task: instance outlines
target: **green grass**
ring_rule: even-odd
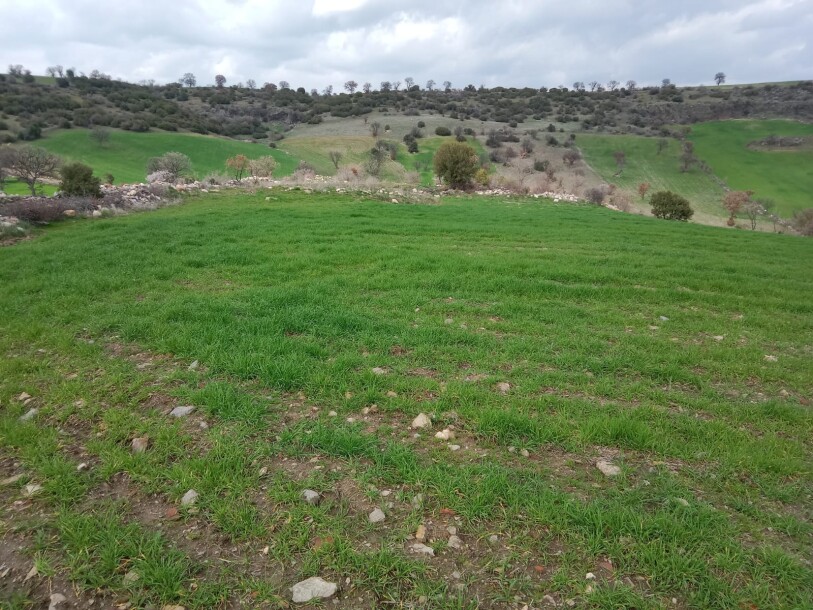
[[[748,608],[805,608],[813,606],[811,470],[811,319],[813,240],[719,229],[533,200],[442,199],[435,205],[395,205],[348,195],[279,192],[197,196],[176,207],[111,219],[66,221],[38,231],[35,239],[0,249],[0,462],[3,478],[22,471],[24,479],[0,491],[7,506],[20,499],[34,506],[4,516],[1,531],[54,578],[71,580],[86,599],[97,590],[139,606],[177,604],[193,609],[231,605],[285,607],[291,584],[316,574],[339,583],[344,607],[513,608],[538,604],[545,594],[587,608],[672,608]],[[436,558],[419,558],[405,548],[419,524],[426,523]],[[162,517],[192,487],[201,495],[175,522]],[[417,436],[408,424],[420,411],[434,416],[434,428]],[[453,424],[461,450],[452,451],[432,433]],[[198,408],[187,420],[169,420],[164,411],[184,403]],[[604,478],[593,465],[603,457],[622,468],[618,478]],[[304,504],[299,495],[307,487],[324,493],[319,506]],[[388,514],[384,525],[370,525],[366,514],[378,505]],[[454,525],[467,548],[449,549],[447,526]],[[28,589],[10,587],[8,603],[22,608]],[[149,451],[133,455],[130,440],[148,435]],[[44,486],[33,500],[22,499],[28,482]],[[32,405],[40,409],[31,422],[18,420]],[[129,585],[123,577],[133,569],[141,576]],[[29,406],[18,401],[22,391],[34,396]],[[599,577],[586,593],[588,571]]]
[[[657,139],[638,136],[579,134],[576,143],[582,152],[587,163],[606,181],[631,192],[637,200],[637,186],[645,181],[651,184],[650,194],[662,190],[673,191],[688,199],[696,211],[713,216],[722,216],[723,189],[709,176],[696,167],[685,173],[680,171],[681,163],[680,159],[681,149],[680,142],[670,139],[668,147],[657,155]],[[620,176],[614,176],[618,171],[614,155],[617,150],[626,153],[626,164]]]
[[[418,171],[421,185],[427,187],[431,187],[435,185],[434,165],[433,164],[434,156],[440,146],[445,142],[450,141],[454,141],[454,137],[436,137],[432,137],[422,138],[418,140],[419,149],[418,153],[412,154],[407,152],[406,147],[402,147],[399,151],[397,160],[409,171]],[[480,155],[484,150],[482,144],[476,139],[468,138],[467,143],[474,148]],[[416,162],[421,164],[419,170],[416,169]]]
[[[146,175],[146,163],[151,158],[172,151],[184,153],[192,159],[193,171],[199,179],[211,172],[226,173],[225,160],[240,153],[250,158],[269,155],[274,156],[278,163],[275,176],[279,177],[292,174],[299,161],[280,150],[270,149],[266,144],[255,144],[211,136],[183,133],[162,132],[158,131],[143,133],[113,130],[108,145],[100,146],[89,137],[90,131],[82,129],[52,131],[35,144],[73,161],[80,161],[91,166],[97,176],[104,177],[108,172],[113,175],[117,184],[144,182]]]
[[[5,184],[3,192],[9,195],[30,195],[31,193],[27,184],[18,180],[8,180]],[[58,187],[54,185],[42,184],[37,184],[37,192],[47,195],[52,195],[57,191]]]
[[[693,126],[690,138],[695,144],[698,156],[707,162],[715,173],[734,189],[755,191],[755,197],[773,199],[776,203],[777,212],[784,216],[790,216],[797,210],[813,207],[813,149],[806,147],[799,149],[790,148],[782,151],[762,151],[747,148],[749,143],[761,140],[770,135],[791,136],[813,136],[813,125],[785,120],[734,120],[702,123]]]

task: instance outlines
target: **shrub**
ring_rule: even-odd
[[[114,183],[114,177],[111,173],[107,173],[104,178],[105,184],[109,185],[113,185]]]
[[[581,154],[576,150],[571,149],[564,153],[563,158],[563,162],[569,166],[573,166],[577,162],[581,160]]]
[[[241,180],[243,176],[249,169],[249,159],[244,155],[240,154],[230,158],[226,162],[226,167],[233,172],[235,180]]]
[[[813,208],[806,208],[808,209],[801,210],[794,213],[792,221],[794,228],[803,235],[808,236],[813,236]]]
[[[79,162],[75,162],[64,165],[60,170],[60,175],[61,179],[59,189],[63,194],[70,196],[89,196],[98,198],[102,197],[99,178],[94,177],[92,168]]]
[[[603,203],[606,196],[606,191],[602,188],[595,188],[595,187],[587,190],[585,194],[585,199],[589,202],[597,205],[601,205]]]
[[[15,217],[21,220],[34,223],[47,223],[64,219],[66,210],[73,210],[77,212],[84,212],[96,209],[98,203],[96,199],[88,197],[66,197],[62,198],[31,198],[8,202],[3,205],[3,215]]]
[[[452,136],[452,132],[448,127],[440,126],[435,129],[435,134],[439,136]]]
[[[688,200],[677,194],[669,191],[660,191],[652,195],[650,199],[653,215],[659,218],[671,220],[688,221],[693,215],[693,211]]]
[[[548,169],[549,165],[549,160],[535,160],[533,166],[535,171],[540,172],[544,172]]]
[[[456,142],[446,142],[439,147],[434,159],[434,172],[453,188],[461,188],[467,186],[479,168],[479,163],[476,151],[469,145]]]
[[[164,174],[164,179],[159,181],[173,183],[183,177],[191,175],[192,169],[191,161],[188,156],[178,152],[169,152],[161,156],[152,158],[148,161],[147,168],[147,174],[150,175],[160,172]],[[148,176],[148,182],[150,181]]]
[[[276,160],[271,156],[265,156],[249,161],[248,168],[251,175],[254,179],[267,178],[271,178],[274,170],[276,167]]]
[[[477,170],[474,176],[474,181],[482,186],[487,187],[490,180],[488,171],[484,167]]]
[[[419,129],[422,129],[426,127],[426,125],[424,121],[422,120],[420,121],[418,121],[417,126]]]

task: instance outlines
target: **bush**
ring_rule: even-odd
[[[426,127],[426,125],[424,121],[422,120],[420,121],[418,121],[417,126],[418,128],[422,129]]]
[[[439,147],[434,159],[434,172],[453,188],[462,188],[468,185],[479,168],[479,162],[476,151],[469,145],[456,142],[446,142]]]
[[[809,208],[795,212],[792,220],[794,228],[803,235],[808,236],[813,236],[813,208]]]
[[[435,134],[439,136],[452,136],[452,132],[448,127],[440,126],[435,129]]]
[[[70,196],[89,196],[98,198],[102,197],[100,186],[101,182],[98,178],[94,177],[92,168],[79,162],[75,162],[64,165],[61,169],[60,174],[61,179],[59,189],[64,194]]]
[[[249,171],[252,177],[256,179],[263,178],[271,178],[274,170],[276,167],[276,160],[271,156],[265,156],[249,161],[248,165]]]
[[[23,221],[35,223],[48,223],[66,218],[65,213],[68,209],[78,212],[85,212],[96,209],[98,203],[96,199],[88,197],[65,197],[63,198],[31,198],[8,202],[3,205],[2,210],[3,215],[15,217]]]
[[[535,160],[533,166],[535,171],[540,172],[544,172],[548,169],[549,165],[549,160]]]
[[[675,193],[668,191],[661,191],[652,195],[650,199],[653,215],[659,218],[672,220],[687,221],[693,216],[693,211],[688,200]]]
[[[159,157],[152,158],[148,161],[147,168],[147,174],[152,175],[160,172],[164,174],[165,180],[159,180],[173,183],[183,177],[189,176],[192,171],[192,166],[191,161],[188,156],[178,152],[169,152]]]
[[[477,170],[474,176],[474,181],[478,184],[485,187],[489,185],[490,180],[488,171],[484,167]]]
[[[602,188],[591,188],[586,191],[585,195],[585,199],[589,202],[594,204],[599,205],[603,204],[606,194],[605,190]]]

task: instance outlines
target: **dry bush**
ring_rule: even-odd
[[[803,235],[813,237],[813,208],[809,208],[798,211],[794,214],[792,222],[795,229]]]
[[[21,220],[33,223],[48,223],[64,219],[66,211],[73,210],[79,213],[94,210],[99,204],[99,200],[91,197],[65,197],[63,198],[28,198],[13,201],[0,205],[0,215],[15,217]]]
[[[585,193],[585,199],[589,202],[598,205],[602,205],[605,199],[607,192],[605,188],[601,187],[595,187],[588,189]]]

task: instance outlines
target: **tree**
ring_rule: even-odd
[[[356,90],[358,87],[358,83],[353,80],[349,80],[343,84],[346,91],[352,95]]]
[[[365,94],[369,94],[372,90],[372,84],[366,81],[362,87],[362,89]]]
[[[808,208],[806,209],[800,210],[794,213],[792,221],[794,228],[800,233],[805,236],[813,236],[813,208]]]
[[[182,77],[180,80],[181,84],[187,87],[191,88],[196,86],[196,78],[193,73],[187,72]]]
[[[249,160],[245,155],[239,154],[226,160],[226,167],[232,171],[236,180],[241,180],[244,174],[249,168]]]
[[[479,160],[475,149],[467,144],[456,142],[446,142],[440,146],[435,155],[434,162],[435,174],[444,180],[444,182],[453,188],[463,188],[467,186],[479,168]]]
[[[729,213],[729,218],[727,222],[728,226],[734,226],[736,216],[742,211],[744,207],[750,203],[753,192],[751,191],[728,191],[723,198],[723,206]]]
[[[273,156],[264,156],[249,161],[248,165],[248,169],[255,182],[262,178],[271,178],[275,169],[277,164]]]
[[[657,154],[660,155],[664,150],[668,148],[669,144],[669,140],[665,139],[666,138],[662,138],[657,141]]]
[[[443,88],[446,93],[447,93],[451,92],[452,86],[452,85],[451,81],[447,80],[443,82]]]
[[[106,128],[101,126],[97,126],[92,129],[89,135],[90,139],[96,143],[100,147],[104,147],[109,143],[111,135],[110,130]]]
[[[667,87],[671,86],[672,83],[670,79],[668,78],[664,78],[662,81],[662,87]]]
[[[426,84],[426,89],[429,91],[433,91],[436,84],[434,80],[430,79],[429,79]]]
[[[5,189],[5,181],[10,177],[14,154],[14,149],[9,146],[0,146],[0,193]]]
[[[590,89],[591,92],[594,92],[599,86],[599,85],[598,81],[593,81],[589,82],[588,85]]]
[[[415,83],[414,78],[410,77],[406,77],[404,80],[407,90],[409,90],[413,87]]]
[[[338,170],[340,162],[342,158],[342,153],[338,151],[329,151],[329,157],[335,168]]]
[[[221,74],[219,74],[215,76],[215,81],[217,88],[222,88],[226,85],[227,80],[225,76]]]
[[[327,85],[323,90],[323,95],[326,96],[332,96],[333,92],[333,86],[331,85]]]
[[[61,164],[61,158],[39,147],[27,146],[22,146],[13,151],[10,166],[11,171],[21,180],[28,185],[32,195],[36,195],[36,185],[39,180],[48,177],[56,177],[58,168]]]
[[[152,158],[147,162],[147,176],[160,172],[164,173],[167,181],[173,183],[183,177],[191,175],[192,169],[191,160],[185,154],[178,152],[168,152],[161,156]]]
[[[571,167],[577,162],[581,160],[581,155],[577,150],[573,149],[568,149],[563,155],[563,162],[567,165]]]
[[[622,173],[626,163],[626,155],[624,151],[618,150],[613,153],[613,155],[617,169],[615,176],[618,176]]]
[[[607,84],[607,88],[611,91],[615,91],[620,85],[619,81],[612,79],[614,80],[610,80]]]
[[[401,85],[401,81],[395,81],[392,83],[392,87],[394,91],[399,91]]]
[[[392,88],[392,83],[389,81],[382,81],[380,84],[380,90],[383,92],[389,92]]]
[[[288,81],[282,80],[279,83],[279,88],[283,90],[290,89],[290,85]]]
[[[263,85],[263,89],[268,92],[271,93],[277,92],[278,88],[276,84],[272,82],[268,82]]]
[[[637,86],[637,82],[634,80],[628,80],[626,83],[626,87],[628,91],[633,92],[636,90]]]
[[[643,198],[644,200],[647,194],[650,189],[651,184],[647,182],[643,182],[638,185],[638,193],[643,201]]]
[[[93,175],[93,171],[91,167],[78,162],[63,165],[60,171],[60,175],[61,179],[59,189],[63,194],[70,196],[87,196],[101,198],[102,194],[100,187],[101,181]]]
[[[690,141],[687,140],[683,142],[683,151],[681,155],[681,172],[684,173],[688,172],[692,166],[696,164],[698,160],[694,153],[694,144]]]
[[[369,127],[372,137],[376,138],[378,135],[381,129],[381,124],[378,122],[372,122]]]
[[[693,216],[693,211],[688,200],[677,194],[669,191],[661,191],[653,194],[650,200],[653,215],[659,218],[670,220],[687,221]]]
[[[718,72],[714,77],[714,79],[715,83],[719,86],[725,83],[726,79],[726,76],[724,72]]]
[[[576,91],[584,91],[585,87],[584,82],[580,81],[577,81],[573,83],[573,89]]]
[[[256,81],[253,79],[249,79],[246,81],[246,85],[248,89],[253,90],[256,88]]]

